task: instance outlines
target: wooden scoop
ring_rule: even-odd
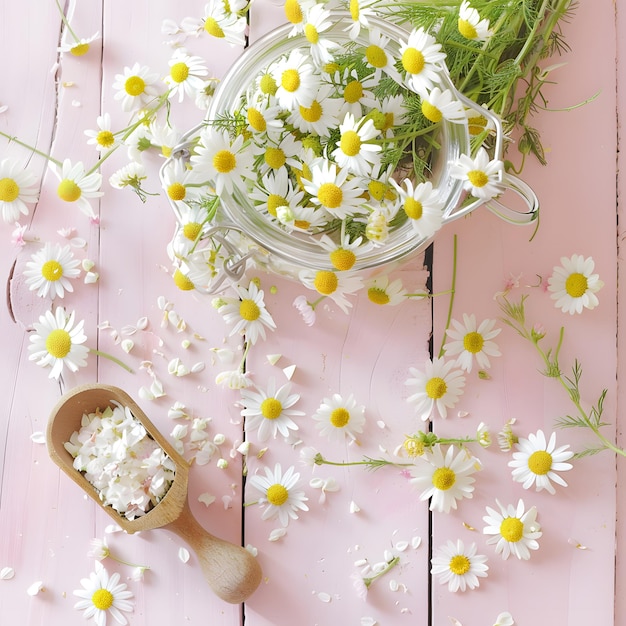
[[[52,411],[47,428],[46,438],[49,454],[52,460],[110,515],[122,529],[129,533],[163,527],[174,532],[189,544],[196,554],[208,583],[217,596],[230,603],[240,603],[253,593],[261,581],[262,573],[257,560],[244,548],[217,538],[206,532],[190,512],[187,496],[189,465],[149,420],[135,402],[122,389],[101,384],[89,384],[75,388],[63,396]],[[74,432],[80,430],[82,416],[110,406],[112,400],[126,406],[152,437],[175,463],[175,474],[173,482],[163,499],[152,509],[144,515],[133,520],[127,519],[110,506],[103,505],[96,490],[82,474],[73,467],[73,456],[63,447]]]

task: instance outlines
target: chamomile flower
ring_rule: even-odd
[[[256,157],[262,156],[260,164],[256,168],[257,173],[262,175],[268,172],[286,168],[286,166],[298,168],[301,162],[295,157],[302,152],[302,144],[290,133],[286,133],[275,139],[265,136],[261,145],[255,143],[251,147],[251,153]]]
[[[120,583],[120,575],[116,572],[110,575],[103,565],[97,560],[94,565],[94,570],[88,577],[80,580],[82,588],[72,593],[81,599],[73,607],[78,610],[84,611],[83,615],[86,619],[93,618],[97,626],[106,626],[108,613],[122,626],[129,622],[122,612],[132,612],[134,608],[132,592],[128,590],[126,583]]]
[[[327,214],[320,208],[310,204],[305,206],[301,204],[290,206],[294,218],[291,224],[291,229],[303,232],[309,232],[314,231],[324,226],[327,222]]]
[[[211,226],[208,213],[205,207],[198,205],[189,206],[181,204],[178,217],[179,221],[179,226],[176,235],[171,243],[172,249],[175,256],[184,256],[188,254],[202,236]]]
[[[421,111],[425,118],[434,123],[440,122],[444,119],[456,124],[464,124],[468,118],[464,107],[460,100],[455,97],[449,89],[442,90],[436,86],[422,96],[421,103]]]
[[[327,270],[301,270],[299,274],[299,278],[303,285],[310,289],[317,291],[321,295],[329,297],[346,313],[352,305],[346,296],[351,295],[363,287],[361,276],[355,275],[349,275],[344,272],[335,272]]]
[[[180,144],[182,137],[182,133],[168,121],[159,124],[156,120],[149,125],[151,146],[160,150],[162,156],[166,158],[170,157],[175,147]]]
[[[362,241],[361,236],[351,242],[349,236],[345,235],[338,243],[325,234],[321,236],[318,242],[321,247],[328,252],[331,263],[336,270],[343,271],[348,271],[353,267],[357,259],[357,251]]]
[[[287,440],[290,436],[290,431],[298,431],[298,426],[291,418],[305,415],[302,411],[292,408],[300,398],[299,394],[291,394],[291,383],[287,383],[276,390],[275,380],[271,380],[268,385],[267,391],[260,389],[256,391],[251,388],[242,389],[241,396],[244,407],[240,414],[246,418],[246,432],[257,430],[257,435],[260,442],[264,442],[271,438],[276,438],[279,434]]]
[[[243,145],[244,137],[240,134],[232,143],[227,132],[209,128],[201,133],[201,142],[196,151],[196,155],[191,157],[192,164],[198,172],[205,173],[213,182],[216,194],[220,195],[224,189],[230,193],[236,185],[240,185],[243,178],[253,179],[253,156]]]
[[[487,515],[482,518],[487,525],[483,530],[483,534],[490,535],[487,540],[487,544],[496,544],[495,551],[505,560],[512,555],[522,560],[529,560],[531,551],[539,548],[538,540],[542,534],[540,525],[536,521],[537,511],[534,506],[526,511],[524,501],[520,498],[516,506],[512,505],[503,506],[497,499],[496,501],[499,511],[486,506]]]
[[[458,28],[460,34],[467,39],[478,41],[487,41],[493,34],[489,27],[489,19],[481,19],[480,15],[476,9],[472,8],[467,0],[463,0],[459,9]]]
[[[247,27],[247,22],[245,16],[238,14],[238,5],[243,4],[238,2],[231,2],[227,4],[231,9],[227,11],[225,3],[221,0],[210,0],[205,6],[202,27],[203,31],[212,36],[218,39],[223,39],[228,42],[231,46],[244,46]]]
[[[400,75],[395,66],[396,60],[391,54],[388,46],[390,39],[384,35],[376,28],[371,28],[368,32],[368,45],[365,49],[365,62],[374,69],[374,77],[379,81],[383,73],[389,76],[399,84],[403,83]]]
[[[98,128],[97,130],[86,130],[85,135],[89,138],[87,142],[90,145],[94,145],[98,152],[106,152],[116,147],[119,143],[113,132],[111,130],[111,121],[110,114],[105,113],[102,115],[97,117],[96,123]]]
[[[478,588],[480,583],[479,578],[487,577],[488,566],[486,564],[487,556],[477,554],[477,546],[473,542],[466,548],[462,540],[454,542],[449,540],[446,544],[438,548],[431,562],[431,573],[439,578],[440,584],[448,584],[449,591],[454,592]]]
[[[339,99],[330,97],[333,89],[330,85],[322,84],[310,105],[306,107],[301,105],[290,112],[287,121],[301,132],[308,134],[313,133],[321,137],[328,137],[332,128],[333,130],[339,123],[338,115],[341,104]]]
[[[463,181],[463,188],[469,192],[475,197],[486,201],[502,193],[502,188],[500,184],[503,171],[503,163],[499,160],[490,160],[487,151],[481,147],[473,160],[468,154],[462,154],[452,166],[450,173],[451,177]]]
[[[368,142],[379,135],[379,131],[375,128],[372,119],[357,119],[350,113],[346,113],[343,121],[339,126],[339,141],[336,149],[332,152],[332,156],[338,165],[357,175],[366,176],[371,172],[373,167],[379,167],[380,161],[381,145]]]
[[[166,84],[170,87],[169,98],[173,99],[177,97],[179,102],[183,101],[185,95],[194,99],[197,90],[203,87],[204,78],[209,74],[204,61],[201,57],[189,55],[184,48],[179,48],[174,51],[173,57],[169,60],[170,74],[164,79]]]
[[[159,91],[156,85],[159,77],[157,73],[151,71],[149,67],[134,63],[132,67],[125,67],[122,74],[116,74],[112,88],[117,91],[114,95],[114,99],[120,101],[123,111],[127,111],[137,110],[149,105],[150,102],[159,95]]]
[[[310,107],[315,99],[319,87],[320,79],[316,72],[310,57],[304,54],[298,49],[293,49],[288,56],[277,61],[271,68],[271,72],[277,84],[276,97],[278,103],[283,109],[291,111],[300,106]]]
[[[51,299],[64,297],[66,291],[73,292],[71,281],[80,275],[80,260],[74,258],[69,245],[63,246],[47,242],[42,248],[31,256],[31,260],[26,263],[26,268],[23,273],[26,278],[25,282],[31,291],[37,291],[37,296]]]
[[[411,477],[410,482],[420,490],[420,501],[431,499],[429,510],[447,513],[452,509],[456,509],[458,500],[465,498],[472,499],[475,479],[473,475],[480,467],[479,462],[465,449],[460,449],[457,454],[456,446],[450,445],[444,455],[441,445],[437,443],[431,450],[415,461],[415,466],[410,468]]]
[[[537,491],[546,490],[551,494],[557,492],[551,482],[554,482],[564,487],[568,484],[557,472],[566,471],[572,468],[571,464],[567,462],[574,454],[567,444],[556,449],[556,433],[552,433],[548,442],[542,430],[529,434],[528,438],[521,438],[515,446],[517,451],[513,453],[513,460],[507,464],[512,468],[513,479],[517,482],[523,483],[523,489],[529,489],[534,483]]]
[[[403,179],[404,187],[400,185],[391,179],[392,184],[398,193],[398,210],[402,210],[409,219],[412,226],[419,236],[426,239],[433,236],[441,227],[443,222],[443,205],[438,190],[433,187],[430,181],[419,183],[413,188],[413,182],[408,178]]]
[[[381,101],[379,107],[380,117],[374,117],[374,121],[376,128],[380,131],[382,136],[386,138],[392,138],[394,133],[393,129],[403,124],[407,114],[407,110],[405,107],[405,99],[401,96],[388,96]]]
[[[303,191],[294,189],[286,168],[282,168],[278,170],[269,172],[263,176],[259,184],[256,185],[250,193],[250,198],[256,202],[257,209],[261,211],[265,211],[273,217],[277,217],[277,207],[284,206],[294,209],[301,201],[304,195]]]
[[[378,101],[375,97],[372,90],[377,86],[379,81],[374,76],[364,79],[360,79],[355,69],[347,69],[342,73],[337,71],[333,78],[333,82],[339,86],[343,86],[343,90],[339,89],[339,96],[340,108],[338,113],[339,119],[343,119],[348,112],[360,119],[363,115],[363,109],[372,109],[376,108]]]
[[[407,41],[400,40],[400,47],[401,63],[405,73],[405,82],[409,88],[420,94],[424,94],[433,88],[433,86],[440,83],[440,74],[446,54],[441,50],[441,44],[437,43],[434,37],[420,27],[419,29],[414,29],[410,34]]]
[[[407,398],[407,402],[412,405],[419,418],[426,421],[432,418],[435,412],[444,420],[447,416],[447,411],[458,403],[465,385],[465,378],[462,371],[457,368],[456,362],[451,360],[446,362],[443,358],[437,358],[427,361],[422,371],[410,366],[409,371],[412,377],[406,380],[405,384],[416,391]]]
[[[87,338],[83,331],[84,321],[82,320],[75,324],[75,312],[73,311],[68,315],[64,307],[57,307],[54,312],[48,311],[39,317],[39,321],[34,323],[34,333],[30,335],[29,360],[36,361],[37,365],[44,367],[52,367],[48,377],[58,379],[65,367],[74,372],[86,365],[89,348],[83,345]]]
[[[569,258],[561,256],[561,266],[555,266],[552,274],[548,280],[548,289],[551,293],[551,298],[555,300],[555,306],[568,314],[582,313],[583,308],[594,309],[599,303],[596,293],[603,287],[604,283],[600,279],[598,274],[593,272],[595,265],[592,257],[585,258],[581,255],[575,254]]]
[[[489,358],[502,355],[497,345],[493,340],[501,331],[500,327],[495,329],[496,320],[487,319],[477,325],[475,314],[468,315],[463,313],[463,324],[456,320],[451,320],[451,326],[446,332],[448,339],[444,347],[446,356],[457,356],[457,362],[461,369],[471,373],[475,358],[478,367],[482,369],[488,369],[491,365]]]
[[[307,10],[314,5],[314,0],[285,0],[284,7],[284,11],[287,21],[293,25],[292,29],[288,35],[288,37],[292,37],[303,32],[305,23],[305,17]]]
[[[259,503],[264,509],[262,515],[263,520],[277,518],[283,527],[288,526],[290,520],[298,519],[298,512],[310,510],[306,504],[307,498],[304,491],[300,490],[300,475],[292,465],[283,473],[281,465],[277,463],[273,470],[267,467],[264,468],[264,475],[256,474],[248,477],[249,485],[262,494]]]
[[[331,27],[333,23],[329,20],[331,13],[321,4],[316,4],[307,11],[304,26],[303,33],[310,46],[310,53],[316,65],[320,67],[332,61],[333,59],[332,51],[338,48],[338,45],[330,40],[323,37],[323,33]]]
[[[36,189],[32,188],[37,179],[32,173],[22,169],[18,162],[7,159],[5,159],[0,162],[0,209],[3,221],[6,223],[13,224],[18,220],[21,214],[28,215],[28,209],[26,204],[33,204],[37,202],[38,197],[38,193]]]
[[[85,214],[91,218],[95,218],[96,215],[89,201],[90,198],[97,198],[102,196],[103,192],[99,191],[102,180],[102,175],[96,172],[88,173],[85,172],[82,162],[72,164],[69,159],[65,159],[61,167],[49,161],[49,166],[60,180],[57,190],[58,197],[62,200],[69,203],[76,203],[79,209]]]
[[[65,41],[58,47],[58,51],[62,53],[69,53],[76,57],[84,56],[89,50],[93,42],[100,38],[100,33],[96,32],[95,34],[87,38],[74,39],[71,41]]]
[[[268,99],[264,97],[257,100],[253,96],[248,98],[249,103],[245,113],[248,124],[248,128],[253,134],[267,135],[272,136],[281,132],[284,126],[284,121],[278,117],[281,112],[280,107],[270,103]]]
[[[370,29],[369,17],[374,17],[376,14],[372,7],[375,4],[376,0],[349,0],[348,7],[352,23],[344,29],[352,40],[355,40],[359,35],[361,28]]]
[[[129,187],[138,191],[141,187],[142,181],[147,180],[147,173],[144,166],[136,161],[132,161],[112,174],[109,179],[109,184],[116,189],[124,189],[125,187]]]
[[[162,176],[162,185],[165,192],[170,201],[177,204],[179,208],[184,204],[192,202],[198,198],[201,190],[197,185],[200,181],[200,178],[194,169],[187,169],[179,160],[175,160],[173,164],[163,169]]]
[[[385,274],[366,281],[365,286],[368,298],[372,303],[379,305],[388,305],[393,306],[398,305],[406,300],[407,291],[404,287],[400,278],[394,280],[390,282],[389,276]]]
[[[324,398],[321,404],[313,416],[316,428],[320,434],[332,441],[343,441],[347,439],[356,441],[358,434],[362,433],[365,422],[365,407],[357,404],[352,393],[345,399],[339,394],[335,393],[330,398]]]
[[[248,289],[236,285],[235,290],[239,297],[235,298],[223,297],[224,303],[218,310],[228,324],[234,324],[230,334],[245,333],[247,341],[254,345],[259,338],[265,339],[265,329],[275,330],[276,326],[272,317],[265,307],[263,290],[259,290],[254,282],[250,282]]]

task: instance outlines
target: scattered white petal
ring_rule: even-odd
[[[381,430],[386,428],[386,425],[384,421],[380,420],[379,419],[376,423],[377,425]]]
[[[187,339],[185,339],[181,341],[181,347],[186,350],[187,349],[191,346],[191,341]]]
[[[353,501],[350,502],[350,508],[349,506],[350,513],[356,513],[361,511],[360,507]]]
[[[583,545],[574,539],[570,538],[569,540],[568,538],[568,544],[573,546],[578,549],[583,550],[588,550],[589,548],[588,547]]]
[[[184,547],[180,547],[178,551],[178,558],[182,561],[180,562],[186,563],[188,562],[190,558],[190,554],[188,550]]]
[[[246,550],[255,557],[258,556],[258,549],[254,546],[250,544],[247,544],[245,547]]]
[[[99,279],[99,274],[96,272],[87,272],[84,277],[84,283],[87,284],[95,284]]]
[[[296,369],[296,365],[295,364],[284,368],[283,369],[285,376],[288,380],[291,380]]]
[[[115,524],[110,524],[106,526],[104,530],[105,534],[111,534],[119,532],[122,532],[122,528],[119,525]]]
[[[217,467],[220,469],[227,469],[229,464],[228,465],[228,461],[226,459],[220,458],[217,462]]]
[[[83,270],[87,272],[91,270],[92,270],[95,265],[95,262],[89,259],[83,259],[81,263],[81,266]]]
[[[30,438],[33,443],[41,444],[45,443],[45,435],[44,433],[40,431],[36,431],[31,434]]]
[[[205,368],[205,363],[203,362],[200,362],[196,363],[192,366],[191,371],[193,373],[197,373],[202,372]]]
[[[277,541],[283,537],[287,532],[287,528],[276,528],[271,531],[269,535],[268,540],[273,542]]]
[[[391,579],[389,582],[389,586],[390,590],[394,592],[398,591],[399,587],[399,586],[398,582],[394,579]]]
[[[221,433],[217,433],[214,437],[212,442],[216,445],[222,445],[225,443],[226,439],[225,435]]]
[[[27,590],[27,594],[30,596],[34,596],[43,591],[43,582],[41,581],[36,581],[29,586]]]
[[[144,574],[147,568],[146,566],[136,566],[132,569],[131,576],[132,580],[137,581],[142,581],[144,578]]]
[[[322,602],[326,603],[330,603],[332,600],[332,596],[329,594],[325,592],[318,592],[317,596]]]
[[[13,568],[9,567],[5,567],[0,570],[0,580],[7,580],[11,579],[15,576],[15,572]]]
[[[399,541],[395,544],[394,548],[396,551],[401,552],[405,551],[408,547],[409,546],[409,542],[405,541]]]
[[[143,316],[137,322],[136,326],[138,330],[145,330],[148,326],[149,322],[147,317]]]
[[[121,347],[127,354],[131,352],[134,347],[134,342],[130,339],[123,339],[121,343]]]
[[[281,359],[282,355],[280,354],[268,354],[270,355],[266,355],[267,361],[272,365],[276,365],[277,362]]]
[[[416,536],[411,539],[411,547],[414,549],[418,549],[422,542],[422,538],[420,536]]]
[[[354,566],[358,568],[364,567],[364,566],[368,565],[368,563],[367,559],[359,559],[354,562]]]
[[[246,441],[242,443],[235,449],[242,455],[245,456],[249,453],[250,447],[250,442]]]
[[[458,620],[456,618],[448,616],[451,623],[455,626],[462,626],[462,623]]]
[[[378,623],[374,618],[370,617],[362,617],[360,621],[360,626],[377,626]]]
[[[223,504],[225,510],[232,508],[232,497],[230,496],[224,495],[226,496],[222,496],[222,500]]]
[[[206,506],[210,506],[214,501],[215,503],[216,498],[215,496],[210,494],[206,492],[201,494],[198,497],[198,501],[202,503]]]
[[[458,415],[459,418],[463,418],[468,416],[469,414],[469,412],[465,411],[458,411],[457,415]]]
[[[82,106],[81,102],[77,100],[72,100],[71,104],[73,107],[78,108]]]

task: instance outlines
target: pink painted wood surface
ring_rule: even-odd
[[[207,298],[179,291],[172,283],[166,249],[175,221],[163,196],[142,203],[131,193],[109,189],[105,180],[126,161],[120,152],[102,165],[106,194],[98,203],[100,226],[56,198],[56,184],[43,159],[1,139],[0,158],[17,158],[42,177],[40,202],[27,219],[28,237],[61,242],[60,228],[74,227],[88,245],[76,255],[94,260],[101,280],[93,285],[78,284],[64,302],[84,316],[90,345],[126,360],[136,371],[132,375],[105,359],[91,356],[88,367],[56,384],[28,359],[28,327],[43,308],[18,280],[35,243],[20,251],[9,244],[12,226],[2,224],[1,273],[8,278],[17,257],[10,306],[0,310],[5,349],[0,364],[3,411],[0,420],[0,567],[15,568],[15,578],[0,581],[0,619],[19,619],[29,626],[68,624],[79,619],[72,592],[94,567],[88,552],[91,538],[103,538],[110,519],[52,464],[43,445],[31,442],[31,434],[44,431],[48,415],[64,389],[96,380],[125,388],[166,436],[178,422],[167,417],[170,406],[180,400],[193,418],[209,418],[210,437],[221,434],[227,439],[208,465],[192,465],[189,489],[192,512],[208,531],[225,539],[255,545],[265,577],[259,589],[242,608],[248,625],[263,626],[360,624],[361,617],[372,617],[381,625],[428,624],[428,605],[432,600],[432,625],[444,626],[452,616],[466,626],[493,624],[499,612],[509,610],[518,624],[621,624],[626,614],[619,592],[614,602],[614,545],[625,512],[618,492],[615,459],[610,453],[578,461],[555,496],[525,491],[511,481],[506,455],[493,448],[479,453],[484,464],[473,500],[462,502],[452,515],[432,514],[432,541],[435,548],[450,538],[476,542],[489,559],[490,575],[475,592],[452,594],[434,579],[429,599],[428,511],[402,473],[385,467],[373,474],[360,468],[301,466],[297,448],[277,439],[259,459],[262,445],[250,434],[249,475],[277,462],[299,468],[310,507],[277,543],[267,539],[276,525],[262,519],[251,492],[244,492],[241,455],[228,453],[244,438],[237,392],[223,390],[214,384],[215,374],[233,366],[221,363],[214,348],[242,349]],[[548,149],[548,166],[526,165],[523,175],[542,200],[541,229],[530,244],[528,230],[508,226],[483,209],[444,230],[436,240],[433,272],[436,292],[450,287],[453,234],[458,236],[458,278],[453,317],[474,312],[479,319],[499,316],[493,297],[510,274],[523,274],[518,293],[529,292],[529,314],[554,336],[561,324],[568,326],[561,362],[583,361],[585,401],[593,402],[603,387],[609,388],[606,407],[610,435],[617,422],[617,258],[615,242],[615,6],[610,0],[581,4],[564,34],[572,48],[549,91],[549,108],[563,109],[601,92],[593,102],[571,111],[543,111],[534,120]],[[258,273],[279,330],[252,351],[247,364],[258,384],[287,381],[282,368],[297,365],[291,381],[301,400],[300,438],[333,459],[352,460],[393,450],[406,434],[419,428],[405,402],[407,369],[427,359],[431,309],[426,301],[413,301],[392,309],[376,307],[360,296],[348,317],[333,307],[319,308],[317,325],[308,329],[290,303],[302,290],[294,282]],[[56,56],[62,25],[54,3],[25,0],[0,6],[1,93],[0,129],[52,155],[91,165],[97,156],[82,133],[106,110],[117,127],[128,120],[113,99],[113,76],[136,61],[164,74],[172,51],[162,43],[161,20],[199,14],[198,3],[135,0],[129,3],[105,2],[89,7],[67,2],[72,28],[81,36],[102,35],[85,57]],[[130,624],[241,624],[243,611],[212,596],[193,557],[185,564],[177,556],[183,541],[164,530],[106,535],[113,554],[151,567],[142,582],[127,580],[132,569],[107,559],[106,568],[119,572],[136,596]],[[507,328],[497,337],[503,356],[495,360],[489,381],[470,376],[460,409],[469,415],[436,422],[436,433],[472,433],[480,420],[497,430],[507,419],[516,418],[520,434],[553,428],[555,418],[571,410],[562,388],[539,374],[537,356]],[[495,498],[536,504],[544,532],[540,549],[528,562],[501,560],[480,534],[485,505],[495,506]],[[548,276],[561,257],[575,253],[593,256],[604,283],[600,308],[575,317],[562,315],[542,290],[522,287]],[[358,446],[328,445],[315,431],[309,418],[324,397],[336,392],[353,395],[366,406],[367,426]],[[400,565],[372,587],[365,602],[357,597],[351,579],[357,559],[382,560],[384,552],[419,535],[422,545],[402,552]],[[241,51],[202,37],[188,44],[219,77]],[[251,10],[251,40],[284,21],[281,4],[256,0]],[[426,279],[421,256],[397,271],[413,289],[421,289]],[[149,326],[132,336],[136,347],[126,356],[114,336],[146,315]],[[199,120],[197,108],[186,103],[172,108],[172,121],[181,131]],[[434,346],[438,351],[449,300],[444,295],[434,300]],[[189,366],[204,361],[206,370],[179,379],[168,374],[168,362],[176,356]],[[186,322],[185,330],[164,324],[158,300],[162,295]],[[151,371],[168,393],[155,401],[139,400],[139,389],[152,383]],[[322,502],[310,479],[333,477],[341,487]],[[581,448],[589,438],[573,431],[558,431],[559,441]],[[30,598],[25,589],[40,579],[46,590]],[[148,155],[146,165],[154,175],[162,159]],[[208,508],[197,499],[205,492],[218,498]],[[599,47],[589,37],[589,24],[605,43]],[[268,364],[266,354],[282,354],[277,365]],[[220,455],[228,461],[227,469],[216,468]],[[588,550],[576,549],[569,540],[582,543]],[[618,551],[618,574],[624,568]],[[351,501],[361,509],[351,514]]]

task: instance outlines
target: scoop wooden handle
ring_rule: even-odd
[[[210,534],[200,525],[191,512],[188,503],[185,503],[183,510],[176,520],[164,527],[173,532],[186,541],[196,554],[207,582],[217,596],[230,603],[234,604],[241,603],[253,593],[260,583],[262,576],[262,571],[256,559],[252,554],[242,547],[220,539]]]

